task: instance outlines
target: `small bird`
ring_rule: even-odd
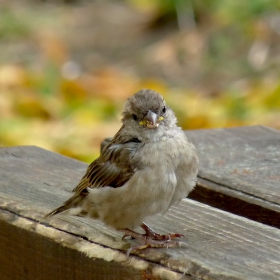
[[[173,239],[184,236],[182,234],[174,233],[162,235],[154,231],[144,222],[147,217],[160,213],[165,213],[174,203],[179,202],[189,194],[196,184],[199,163],[195,148],[190,142],[180,127],[176,126],[177,120],[173,111],[166,104],[162,96],[155,91],[144,88],[126,100],[124,107],[121,128],[101,152],[101,156],[90,164],[80,182],[73,190],[74,195],[60,207],[47,214],[47,218],[62,212],[70,215],[85,216],[103,221],[107,225],[123,232],[125,237],[129,236],[144,242],[143,246],[135,247],[134,250],[150,247],[171,247],[180,244]],[[140,225],[144,231],[143,235],[133,230]]]

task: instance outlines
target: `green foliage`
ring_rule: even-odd
[[[228,0],[223,1],[213,0],[164,0],[144,1],[126,0],[131,4],[143,10],[151,10],[156,17],[170,15],[169,21],[186,14],[194,18],[195,26],[191,25],[185,34],[177,29],[170,36],[158,41],[156,46],[143,47],[143,52],[149,52],[149,48],[154,47],[152,54],[146,60],[158,54],[159,49],[163,54],[163,65],[156,66],[158,70],[171,68],[179,74],[188,68],[179,68],[185,64],[192,64],[197,73],[195,77],[198,81],[195,86],[175,87],[160,79],[152,76],[148,78],[130,75],[112,63],[95,72],[82,72],[74,78],[67,78],[62,71],[64,63],[71,59],[65,43],[53,36],[48,37],[45,33],[37,38],[39,46],[33,63],[19,64],[13,62],[13,58],[8,58],[6,64],[0,65],[0,146],[17,145],[36,145],[89,162],[99,155],[100,142],[106,137],[113,136],[120,127],[122,105],[126,98],[142,88],[151,88],[163,94],[167,102],[174,110],[183,129],[195,129],[260,124],[280,128],[280,86],[277,60],[272,60],[259,68],[251,63],[248,54],[255,42],[261,41],[269,47],[271,42],[276,39],[269,32],[265,18],[271,14],[279,12],[279,1],[271,0],[238,1]],[[13,12],[7,6],[0,9],[0,38],[5,42],[26,36],[28,40],[34,39],[33,32],[43,26],[43,22],[52,28],[64,17],[58,17],[59,11],[55,9],[48,12],[48,17],[36,12],[30,13]],[[235,77],[230,84],[223,81],[229,77]]]
[[[27,35],[30,31],[30,29],[28,25],[26,20],[18,15],[14,14],[10,9],[5,7],[0,7],[0,39],[10,39],[16,37],[22,37]]]

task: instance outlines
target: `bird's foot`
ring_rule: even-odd
[[[173,233],[163,235],[156,232],[152,230],[149,226],[144,223],[142,223],[141,227],[143,228],[145,232],[144,234],[140,234],[136,232],[129,229],[123,229],[124,235],[122,239],[123,239],[129,236],[135,239],[139,240],[144,243],[144,244],[133,246],[127,251],[127,253],[128,257],[130,253],[138,250],[142,250],[148,248],[167,248],[182,247],[186,247],[187,244],[183,242],[174,240],[172,239],[183,237],[185,236],[183,234]]]
[[[130,253],[142,250],[149,248],[171,248],[182,247],[186,248],[187,246],[188,245],[184,242],[172,240],[166,240],[162,241],[149,239],[146,239],[145,244],[137,245],[133,246],[127,250],[127,256],[131,255],[130,254]]]
[[[143,234],[138,233],[129,229],[123,229],[124,234],[125,235],[121,238],[124,239],[127,237],[131,237],[135,239],[144,241],[148,240],[159,241],[170,241],[176,238],[180,238],[185,236],[182,234],[174,233],[164,234],[160,234],[152,230],[150,227],[143,223],[141,226],[145,231],[145,233]]]
[[[156,232],[147,225],[144,223],[143,222],[141,226],[145,233],[146,234],[142,234],[148,239],[156,240],[161,241],[168,241],[172,240],[176,238],[180,238],[185,236],[183,234],[175,233],[171,233],[165,234],[163,235]]]

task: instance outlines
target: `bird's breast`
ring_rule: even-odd
[[[180,150],[179,152],[178,146],[175,139],[163,138],[161,141],[149,143],[145,143],[135,156],[134,161],[141,162],[141,166],[154,168],[157,169],[163,169],[163,172],[167,172],[165,171],[174,169],[173,170],[177,167],[179,160]]]

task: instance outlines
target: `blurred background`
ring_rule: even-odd
[[[280,0],[233,1],[229,0],[101,0],[97,1],[73,0],[20,0],[0,0],[0,146],[34,145],[88,162],[98,156],[101,141],[106,137],[113,136],[120,127],[121,111],[125,99],[142,88],[151,88],[161,93],[174,110],[183,129],[215,128],[257,124],[280,128]]]

